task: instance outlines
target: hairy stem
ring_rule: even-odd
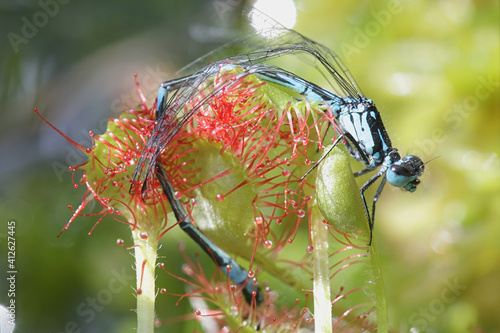
[[[137,316],[138,320],[137,327],[137,332],[144,333],[154,333],[155,311],[155,270],[157,251],[157,239],[156,235],[147,235],[137,229],[132,230],[135,247],[136,274],[137,282]]]
[[[317,210],[313,210],[318,214],[313,214],[311,226],[313,253],[313,274],[314,280],[313,284],[315,328],[315,332],[323,332],[328,333],[332,332],[332,310],[329,273],[329,250],[328,240],[329,236],[328,229],[321,216]]]

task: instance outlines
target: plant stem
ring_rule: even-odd
[[[313,253],[313,274],[314,280],[313,284],[314,304],[315,332],[323,332],[328,333],[332,332],[332,307],[330,290],[329,267],[328,238],[329,234],[327,225],[322,220],[321,215],[315,209],[316,214],[313,213],[311,225]]]
[[[155,320],[155,271],[157,251],[157,236],[149,234],[147,237],[143,238],[144,233],[137,228],[132,231],[135,247],[136,274],[137,284],[137,316],[138,320],[137,327],[137,332],[144,333],[153,333]]]

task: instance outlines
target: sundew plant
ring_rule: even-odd
[[[168,297],[173,303],[190,302],[194,310],[183,319],[200,322],[199,330],[233,332],[340,332],[388,331],[384,289],[374,241],[369,247],[369,230],[365,213],[346,153],[337,147],[306,179],[301,179],[324,152],[324,148],[337,134],[332,114],[319,109],[317,102],[296,99],[292,91],[258,79],[255,75],[239,76],[240,68],[228,70],[222,67],[200,85],[193,103],[203,100],[202,107],[189,117],[157,159],[187,213],[201,231],[248,270],[248,275],[263,297],[263,301],[245,300],[239,287],[219,270],[207,275],[204,269],[212,259],[204,254],[196,257],[182,249],[178,252],[185,257],[184,275],[173,274],[167,263],[169,254],[157,252],[160,242],[175,242],[167,234],[180,223],[171,213],[171,208],[156,176],[149,177],[146,186],[132,177],[155,126],[156,104],[148,105],[138,86],[140,101],[138,109],[124,111],[119,118],[109,120],[106,134],[93,136],[93,147],[83,147],[68,139],[89,157],[86,163],[72,167],[73,171],[82,170],[83,176],[74,185],[85,188],[83,199],[64,229],[68,228],[80,216],[89,216],[95,223],[92,231],[107,214],[130,229],[134,245],[127,248],[134,253],[136,274],[137,332],[153,332],[155,327],[168,326],[169,316],[162,308],[155,308],[155,298]],[[186,290],[173,290],[167,285],[155,285],[155,277],[161,274],[185,282]],[[102,209],[89,211],[87,207],[94,200]],[[183,107],[186,113],[193,105],[188,103]],[[118,240],[122,246],[130,241]],[[159,263],[159,255],[167,261]]]

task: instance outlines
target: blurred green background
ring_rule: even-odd
[[[235,35],[239,8],[236,0],[139,2],[131,1],[3,1],[0,5],[0,78],[0,155],[0,304],[7,305],[7,221],[16,221],[16,332],[132,332],[135,325],[132,258],[128,251],[116,245],[116,238],[124,238],[126,246],[132,244],[128,227],[106,217],[90,236],[86,236],[96,221],[95,217],[79,218],[60,238],[56,237],[72,215],[67,206],[77,207],[85,190],[73,188],[68,166],[85,162],[81,154],[33,114],[34,107],[71,138],[89,147],[88,131],[103,133],[107,119],[138,103],[133,74],[138,73],[143,92],[153,101],[158,85],[184,65]],[[295,1],[297,16],[296,30],[332,48],[344,60],[367,96],[375,100],[396,148],[430,160],[418,191],[411,194],[387,188],[379,200],[375,233],[380,252],[387,293],[391,327],[394,332],[495,332],[500,326],[500,153],[499,2],[462,0],[418,1]],[[163,238],[159,259],[178,273],[182,264],[177,247],[179,239],[187,242],[189,254],[197,251],[179,230],[173,230]],[[157,303],[158,318],[165,319],[193,312],[186,300],[175,306],[176,297],[160,296]],[[165,323],[157,332],[192,331],[192,322]],[[183,285],[169,278],[169,289],[183,291]],[[166,287],[166,277],[159,273],[158,287]]]

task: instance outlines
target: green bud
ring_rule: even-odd
[[[345,233],[362,232],[368,235],[368,222],[364,207],[361,199],[359,187],[356,182],[347,156],[341,149],[335,147],[318,167],[316,182],[317,195],[316,197],[319,208],[325,220],[330,224],[340,231]]]

